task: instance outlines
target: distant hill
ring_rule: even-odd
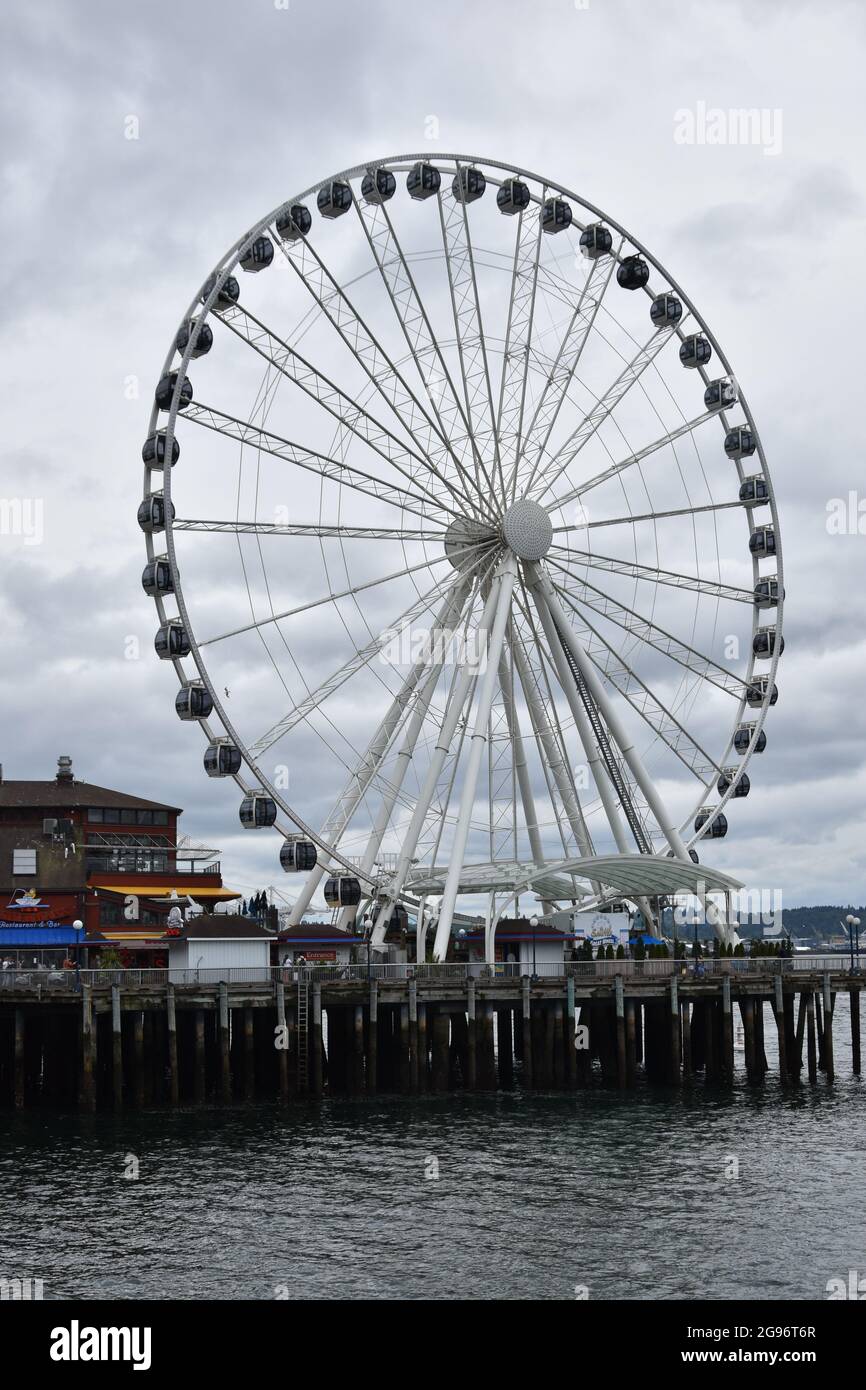
[[[803,937],[821,940],[836,937],[847,940],[847,936],[840,924],[849,911],[860,918],[863,925],[860,932],[861,945],[866,949],[866,908],[847,906],[820,906],[783,908],[781,914],[783,931],[794,937]],[[740,918],[740,932],[744,937],[761,936],[764,928],[760,920],[743,914]]]

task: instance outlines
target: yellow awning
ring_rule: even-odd
[[[94,880],[88,886],[124,896],[129,895],[148,898],[169,898],[174,890],[180,900],[185,900],[188,896],[194,899],[205,898],[216,901],[227,901],[241,898],[241,894],[228,888],[202,887],[190,888],[186,886],[169,884],[147,887],[140,884],[130,884],[126,885]]]

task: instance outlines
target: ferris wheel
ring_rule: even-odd
[[[404,906],[435,923],[435,959],[444,958],[454,924],[481,909],[491,923],[508,903],[600,905],[622,895],[603,875],[611,857],[697,862],[697,841],[726,837],[728,804],[750,793],[749,762],[764,749],[782,639],[782,559],[775,497],[759,434],[724,352],[690,300],[659,260],[612,218],[558,183],[499,162],[457,155],[404,155],[354,167],[285,201],[238,238],[193,298],[175,334],[158,383],[144,453],[144,498],[137,514],[148,548],[142,584],[158,610],[157,652],[179,675],[176,714],[203,727],[206,773],[238,782],[242,826],[278,829],[283,869],[304,875],[292,917],[298,922],[320,888],[346,930],[366,910],[376,943]],[[652,915],[645,892],[631,897]]]

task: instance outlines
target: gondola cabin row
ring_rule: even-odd
[[[203,682],[195,680],[185,683],[178,692],[175,698],[175,708],[179,718],[184,721],[189,721],[208,718],[213,710],[213,701]]]
[[[755,738],[756,722],[747,722],[741,724],[736,731],[733,742],[734,747],[737,752],[743,754],[749,750],[754,742],[752,750],[755,753],[762,753],[766,747],[766,735],[762,729]]]
[[[140,503],[137,512],[137,520],[142,531],[148,534],[164,532],[166,519],[165,499],[161,491],[149,495]],[[171,508],[172,520],[176,516],[173,502]]]
[[[751,785],[749,777],[746,773],[738,774],[737,768],[724,768],[717,781],[717,789],[721,795],[726,793],[733,783],[733,798],[745,798],[749,793]]]
[[[702,831],[704,838],[717,839],[723,838],[727,835],[728,823],[724,814],[713,807],[705,808],[698,812],[694,824],[694,829],[696,834]],[[704,828],[709,822],[709,829]]]

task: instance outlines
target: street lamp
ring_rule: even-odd
[[[537,915],[533,915],[530,919],[530,925],[532,929],[532,981],[537,982],[536,951],[536,930],[539,924],[539,920]]]
[[[860,919],[849,912],[846,917],[845,920],[849,930],[849,944],[851,967],[852,974],[855,967],[854,963],[856,954],[858,970],[859,968],[859,935]]]
[[[76,988],[80,986],[80,956],[83,942],[84,922],[80,919],[75,919],[72,925],[77,937],[75,951]]]

